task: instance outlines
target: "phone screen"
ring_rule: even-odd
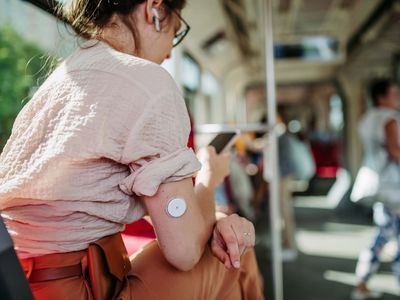
[[[221,133],[216,136],[209,144],[209,145],[214,147],[215,148],[217,153],[221,153],[229,144],[233,142],[233,140],[237,135],[236,131],[231,133]]]

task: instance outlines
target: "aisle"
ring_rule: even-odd
[[[347,300],[356,282],[354,271],[358,254],[362,248],[369,244],[373,232],[373,228],[367,216],[356,211],[351,213],[341,211],[341,213],[335,212],[328,207],[324,207],[324,197],[303,197],[296,200],[296,209],[297,231],[296,237],[299,248],[299,255],[296,261],[284,263],[284,290],[285,300]],[[391,243],[385,250],[384,256],[385,260],[378,273],[370,283],[371,288],[384,293],[383,300],[390,300],[399,299],[400,294],[390,268],[390,259],[395,249],[395,244]],[[266,284],[265,295],[267,299],[273,299],[272,292],[271,266],[269,248],[269,236],[266,229],[266,217],[263,222],[257,224],[259,242],[256,248],[261,271],[264,275]],[[307,202],[311,205],[303,205]]]

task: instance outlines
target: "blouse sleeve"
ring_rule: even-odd
[[[194,173],[198,171],[201,166],[192,149],[187,147],[187,142],[190,130],[190,123],[187,110],[184,102],[180,94],[176,91],[171,91],[158,97],[147,106],[143,113],[135,123],[129,135],[121,157],[121,162],[128,165],[130,169],[130,175],[123,180],[120,184],[121,190],[129,195],[148,196],[153,196],[157,191],[160,184],[168,182],[178,181],[183,179],[192,177]]]

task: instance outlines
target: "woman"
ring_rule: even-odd
[[[376,196],[380,202],[374,204],[374,221],[377,226],[377,231],[370,247],[362,252],[358,260],[356,271],[359,282],[352,294],[352,299],[360,300],[380,297],[381,295],[368,289],[367,282],[379,267],[379,258],[381,251],[387,242],[393,237],[398,241],[398,248],[396,256],[393,261],[393,270],[400,284],[400,218],[399,179],[400,171],[399,167],[400,157],[400,135],[398,114],[396,110],[399,104],[398,88],[390,79],[378,79],[371,82],[370,91],[374,107],[364,115],[360,123],[359,130],[364,150],[363,168],[378,175],[381,186]],[[357,195],[363,194],[365,189],[373,185],[371,181],[360,181],[357,188],[357,180],[351,196],[353,200],[357,200]]]
[[[216,219],[213,198],[214,189],[227,174],[228,160],[227,156],[217,156],[213,149],[204,150],[202,155],[203,165],[197,176],[195,189],[190,178],[201,167],[194,153],[186,147],[189,130],[189,122],[185,106],[176,84],[158,64],[170,56],[171,47],[180,42],[188,30],[181,31],[180,11],[185,4],[185,0],[123,0],[73,0],[64,7],[64,17],[79,35],[89,40],[55,70],[20,113],[14,125],[13,132],[0,158],[0,208],[9,230],[13,235],[16,248],[36,299],[142,299],[263,299],[254,251],[245,251],[254,247],[254,228],[250,222],[235,215]],[[136,255],[129,265],[119,233],[126,224],[141,218],[147,212],[154,225],[158,240]]]

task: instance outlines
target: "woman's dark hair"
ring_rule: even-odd
[[[87,39],[95,38],[101,31],[103,27],[107,24],[113,14],[115,13],[119,14],[123,22],[131,30],[136,42],[137,40],[137,35],[133,22],[129,19],[129,15],[136,9],[136,7],[147,0],[67,0],[59,7],[58,12],[62,18],[71,26],[78,36]],[[171,13],[171,10],[182,10],[186,3],[186,0],[164,0],[169,10],[166,10],[168,17]]]
[[[370,95],[372,99],[373,106],[377,107],[378,105],[379,107],[379,98],[387,95],[390,88],[394,83],[392,79],[386,78],[378,78],[380,79],[376,79],[372,80],[369,86]]]

